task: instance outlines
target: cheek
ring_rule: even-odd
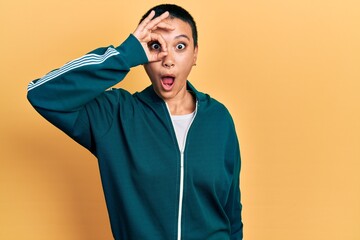
[[[194,62],[194,59],[192,57],[189,57],[185,58],[182,62],[182,68],[184,72],[186,72],[187,75],[191,70]]]
[[[155,72],[156,72],[155,66],[152,64],[148,64],[144,65],[144,67],[145,71],[150,78],[151,78],[153,77]]]
[[[183,62],[186,63],[187,66],[193,66],[194,62],[195,64],[196,58],[196,54],[193,52],[189,53],[187,53],[185,57],[184,55],[184,59]]]

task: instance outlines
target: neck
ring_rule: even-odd
[[[165,100],[169,108],[171,115],[182,115],[189,114],[195,111],[196,104],[195,103],[195,99],[193,95],[187,91],[186,91],[184,95],[180,97],[179,95],[178,98],[177,98]]]

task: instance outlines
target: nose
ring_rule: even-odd
[[[173,54],[172,54],[170,50],[167,55],[164,57],[162,65],[163,65],[163,67],[167,68],[171,68],[175,66],[175,63]]]

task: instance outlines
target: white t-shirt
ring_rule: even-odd
[[[171,115],[172,122],[173,124],[177,139],[178,144],[181,151],[183,150],[185,141],[186,134],[194,116],[195,112],[192,113],[184,115]]]

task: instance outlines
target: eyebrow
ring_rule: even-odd
[[[189,38],[186,34],[183,34],[176,36],[175,39],[182,38],[183,37],[189,40],[190,42],[190,36]]]

